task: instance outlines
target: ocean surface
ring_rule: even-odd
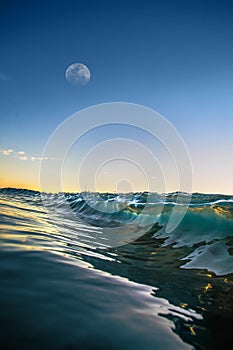
[[[165,228],[174,207],[179,215],[184,206],[176,200],[179,193],[164,194],[138,193],[123,194],[71,193],[47,194],[28,190],[10,189],[0,189],[0,349],[68,349],[137,349],[141,350],[231,349],[233,322],[233,196],[194,193],[185,216],[179,225],[170,232]]]

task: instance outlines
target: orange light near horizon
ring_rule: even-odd
[[[30,183],[26,181],[23,181],[3,179],[1,177],[0,182],[0,188],[20,188],[32,190],[37,191],[41,190],[40,189],[39,184],[34,183],[32,182]]]

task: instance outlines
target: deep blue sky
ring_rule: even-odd
[[[65,118],[83,108],[103,102],[122,101],[138,103],[155,109],[171,121],[181,134],[188,146],[192,159],[196,176],[196,189],[202,191],[233,192],[233,187],[229,187],[233,173],[231,161],[233,145],[233,8],[232,1],[71,1],[0,1],[0,114],[1,122],[0,149],[23,150],[32,154],[39,156],[49,135]],[[75,87],[68,84],[64,77],[65,69],[73,62],[83,62],[90,68],[92,76],[89,84],[83,87]],[[205,187],[214,175],[214,180],[210,188]]]

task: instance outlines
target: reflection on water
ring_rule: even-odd
[[[233,317],[233,274],[219,276],[208,270],[180,268],[184,263],[182,259],[194,251],[192,247],[182,246],[175,248],[170,245],[163,245],[165,238],[152,238],[159,228],[156,224],[151,230],[135,241],[116,248],[95,248],[88,239],[91,234],[101,229],[82,222],[74,223],[66,217],[54,224],[45,212],[38,193],[18,195],[2,194],[0,199],[1,221],[0,242],[1,266],[1,308],[0,325],[3,332],[3,349],[16,347],[26,349],[36,348],[61,349],[117,349],[121,348],[148,349],[220,349],[230,340]],[[88,238],[80,243],[80,236]]]

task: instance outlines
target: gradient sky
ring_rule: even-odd
[[[179,132],[187,145],[191,158],[194,172],[193,191],[233,194],[233,163],[232,159],[233,139],[233,3],[229,1],[110,1],[36,1],[8,1],[0,1],[0,109],[1,126],[0,139],[0,186],[20,187],[38,189],[39,159],[47,140],[56,127],[72,114],[84,108],[100,103],[118,101],[137,103],[156,110],[169,120]],[[64,79],[65,69],[74,62],[86,63],[91,72],[91,80],[86,86],[72,86]],[[102,181],[101,190],[115,190],[107,181]],[[87,138],[86,146],[99,138],[91,133]],[[88,147],[83,146],[82,151],[88,151]],[[101,140],[107,139],[109,136],[104,135]],[[68,186],[64,189],[72,190],[72,186]],[[133,169],[128,169],[129,177]],[[76,153],[78,163],[78,147]]]

